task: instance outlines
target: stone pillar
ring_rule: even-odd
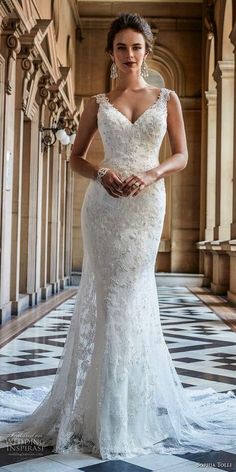
[[[31,121],[25,118],[24,127],[24,138],[22,180],[21,224],[21,253],[20,276],[20,292],[29,294],[29,301],[31,306],[37,303],[40,298],[39,279],[38,271],[40,255],[40,249],[37,247],[40,246],[40,228],[39,221],[41,217],[39,209],[40,205],[39,200],[41,197],[38,179],[39,179],[39,115],[37,109]]]
[[[205,286],[209,286],[211,285],[213,270],[213,258],[211,248],[212,250],[210,243],[206,241],[205,246],[206,250],[204,252],[204,274],[205,278],[204,283]]]
[[[17,77],[16,86],[15,122],[14,137],[14,148],[13,191],[12,214],[12,230],[11,253],[11,289],[12,311],[13,314],[19,314],[23,309],[28,307],[29,299],[27,295],[24,297],[20,296],[20,262],[20,249],[21,227],[21,215],[22,181],[23,144],[24,115],[23,108],[23,85],[28,81],[33,70],[32,62],[27,58],[19,54],[16,64],[16,73]]]
[[[228,298],[231,302],[236,303],[236,253],[236,239],[229,241],[229,250],[228,254],[230,259],[230,273],[229,278],[230,276],[229,285],[229,289],[227,293]]]
[[[206,193],[206,219],[205,240],[214,240],[215,213],[216,189],[216,96],[216,90],[205,91],[207,102],[207,162]]]
[[[49,251],[48,258],[49,256],[49,270],[48,274],[49,278],[49,282],[52,286],[52,294],[59,292],[59,256],[60,234],[60,190],[61,168],[61,152],[59,152],[59,144],[57,140],[51,149],[50,164],[50,181],[49,222],[49,230],[50,234],[49,236],[50,242],[48,247]]]
[[[39,144],[39,117],[37,112],[34,116],[31,123],[31,135],[30,158],[30,176],[29,199],[29,223],[28,246],[28,255],[29,253],[27,271],[28,275],[27,280],[27,293],[29,293],[32,298],[30,305],[37,303],[37,297],[36,290],[38,289],[37,284],[37,265],[38,229],[38,217],[40,220],[40,215],[38,215],[38,201],[40,197],[38,185]]]
[[[66,209],[65,232],[65,275],[69,277],[71,275],[72,267],[72,255],[73,233],[73,204],[74,182],[74,174],[70,166],[69,161],[66,164]]]
[[[231,240],[229,243],[229,247],[230,249],[228,253],[230,258],[230,280],[228,293],[228,297],[230,301],[236,303],[236,107],[235,103],[236,95],[236,74],[234,80],[234,144],[234,148],[233,155],[234,153],[233,168],[233,220],[231,226]],[[232,31],[230,35],[230,39],[234,47],[233,54],[234,52],[234,61],[236,65],[236,20],[235,22]]]
[[[0,54],[0,124],[1,122],[0,131],[0,209],[2,206],[2,185],[3,165],[3,133],[4,119],[5,97],[5,61],[4,57]],[[0,229],[2,226],[2,213],[0,210]],[[0,283],[1,285],[1,281],[0,279]]]
[[[226,252],[228,255],[228,269],[229,273],[228,275],[229,285],[229,289],[227,293],[228,298],[231,302],[236,303],[236,276],[235,278],[236,270],[236,239],[228,241],[226,241],[221,243],[222,250]]]
[[[43,157],[43,166],[42,189],[42,209],[41,232],[41,288],[41,295],[43,299],[47,299],[52,293],[52,286],[48,282],[47,276],[48,258],[49,251],[48,246],[49,243],[48,238],[49,207],[49,187],[50,177],[49,173],[50,169],[50,155],[51,149],[48,147],[45,151]]]
[[[20,48],[20,44],[18,39],[14,32],[14,22],[5,25],[5,29],[2,34],[2,55],[4,62],[2,59],[2,66],[6,65],[4,81],[4,93],[2,89],[2,99],[5,94],[3,113],[3,121],[1,122],[3,138],[2,156],[1,163],[2,185],[2,195],[1,210],[2,214],[0,243],[1,247],[0,276],[1,280],[0,295],[1,304],[0,311],[0,322],[3,323],[11,318],[10,284],[11,276],[11,242],[12,220],[13,158],[14,160],[14,131],[15,109],[16,62],[16,58]],[[2,75],[5,69],[2,68]]]
[[[230,239],[230,233],[232,218],[233,184],[232,178],[233,172],[233,149],[234,131],[233,127],[234,109],[234,62],[230,60],[226,61],[219,61],[214,73],[214,77],[217,83],[217,154],[216,177],[216,225],[214,229],[214,240],[225,240]]]
[[[36,188],[37,188],[36,203],[36,239],[35,244],[36,248],[35,261],[35,283],[36,303],[41,300],[42,293],[41,292],[41,253],[42,233],[41,229],[42,221],[43,188],[43,160],[44,156],[40,140],[39,127],[39,115],[36,120],[36,124],[35,137],[37,146],[36,155],[38,159],[36,167],[37,167]]]
[[[61,190],[60,213],[60,243],[59,266],[59,270],[60,288],[63,289],[67,283],[65,276],[65,241],[66,219],[66,187],[67,167],[66,152],[65,147],[62,152],[61,171]]]
[[[219,241],[213,241],[211,244],[213,252],[213,280],[211,284],[211,289],[214,293],[219,294],[227,294],[227,290],[229,286],[229,280],[230,260],[226,251],[222,250],[222,248]]]
[[[234,82],[234,133],[233,131],[234,140],[233,147],[234,145],[233,155],[234,153],[233,168],[233,183],[234,181],[233,190],[233,220],[231,226],[231,238],[234,239],[236,238],[236,108],[235,104],[236,94],[236,75],[235,73]],[[234,46],[234,51],[233,51],[235,59],[235,65],[236,63],[236,22],[235,22],[231,33],[230,36],[231,41]]]
[[[201,99],[197,98],[181,98],[187,138],[189,154],[189,161],[186,169],[171,176],[172,188],[172,210],[171,233],[171,272],[182,272],[189,273],[198,272],[199,268],[199,257],[198,250],[194,249],[194,243],[198,241],[199,235],[199,219],[200,211],[199,207],[200,201],[200,161],[199,156],[201,128]]]

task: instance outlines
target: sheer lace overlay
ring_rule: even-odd
[[[53,445],[55,452],[89,452],[105,459],[127,457],[154,452],[166,454],[215,450],[236,445],[236,427],[233,419],[236,415],[236,398],[233,392],[219,393],[210,388],[199,390],[184,389],[176,372],[164,339],[160,322],[159,307],[154,272],[155,262],[164,221],[166,202],[164,179],[160,179],[134,197],[112,198],[98,181],[90,181],[83,202],[81,219],[84,253],[81,282],[77,294],[75,308],[60,362],[51,391],[46,388],[0,391],[0,438],[3,445],[7,439],[17,443],[21,438],[41,436],[45,445]],[[116,169],[124,179],[132,173],[148,170],[158,165],[159,150],[167,128],[167,105],[171,90],[162,87],[159,98],[133,123],[111,104],[105,94],[96,95],[98,106],[98,128],[103,142],[105,154],[101,166]]]

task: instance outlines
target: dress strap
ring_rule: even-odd
[[[101,93],[93,96],[96,98],[96,101],[98,104],[103,103],[107,103],[107,98],[105,93]]]
[[[163,100],[165,101],[169,101],[170,99],[170,94],[173,90],[163,87],[161,90],[161,95]]]

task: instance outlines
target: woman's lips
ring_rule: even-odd
[[[131,66],[135,64],[135,62],[128,62],[123,64],[126,64],[124,65]]]

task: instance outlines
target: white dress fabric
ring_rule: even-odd
[[[236,397],[233,392],[219,393],[210,388],[196,390],[183,387],[175,369],[162,332],[154,270],[165,215],[166,199],[164,179],[162,178],[135,196],[113,198],[98,181],[90,181],[84,198],[81,215],[84,256],[81,281],[78,290],[75,307],[62,355],[52,388],[23,389],[0,392],[0,437],[2,446],[7,438],[16,443],[26,437],[36,441],[40,435],[45,445],[53,445],[54,452],[88,452],[105,459],[115,459],[150,453],[167,454],[216,450],[236,445]],[[147,170],[157,166],[160,146],[167,129],[167,106],[171,90],[162,88],[156,101],[133,123],[111,104],[105,94],[95,95],[98,105],[98,128],[103,142],[105,154],[101,166],[113,168],[124,178],[134,173]]]

